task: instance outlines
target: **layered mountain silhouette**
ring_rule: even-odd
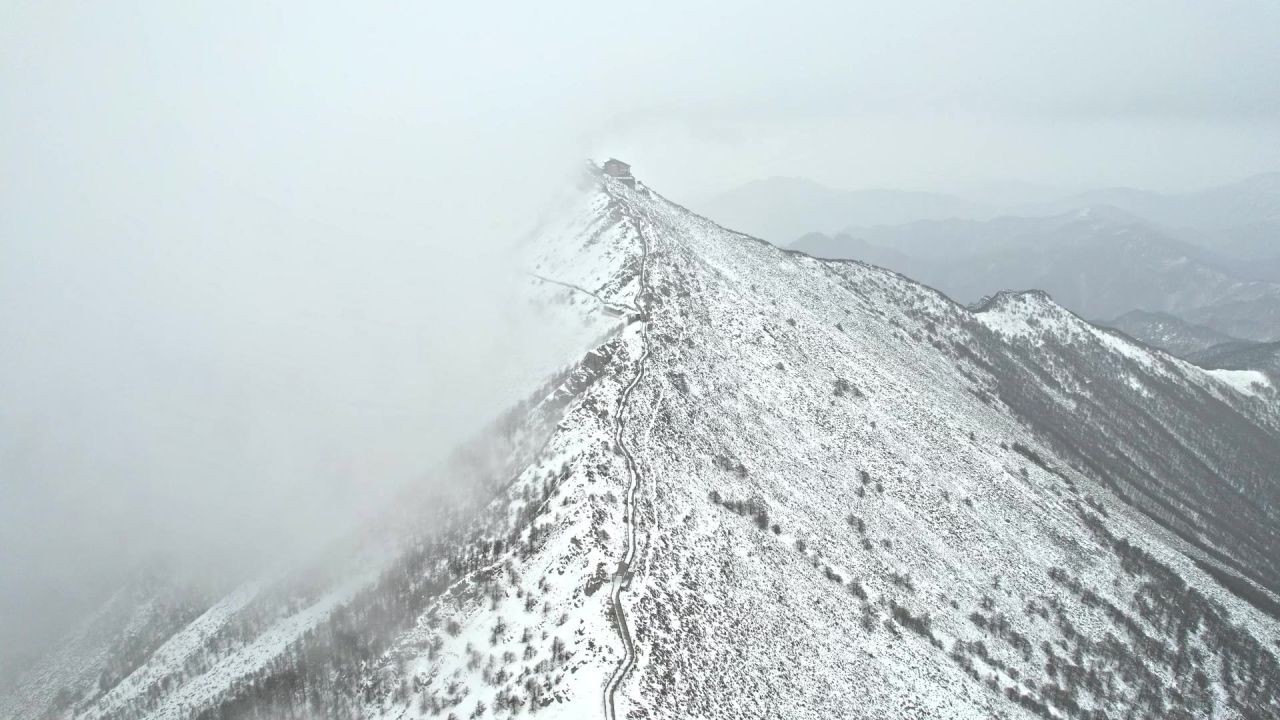
[[[836,232],[851,226],[897,224],[929,219],[993,217],[997,212],[995,208],[957,196],[941,193],[888,189],[838,190],[801,178],[776,177],[748,183],[706,200],[697,209],[725,224],[750,234],[783,245],[810,231]]]
[[[1091,320],[1107,321],[1135,310],[1172,315],[1230,338],[1264,341],[1280,339],[1280,284],[1247,278],[1232,270],[1217,254],[1184,240],[1148,222],[1114,207],[1092,207],[1048,217],[1007,217],[986,221],[960,220],[924,221],[900,225],[857,228],[834,236],[812,233],[801,237],[792,247],[820,257],[857,259],[889,267],[939,289],[966,304],[1007,288],[1035,288],[1047,291],[1057,302]]]
[[[1227,345],[1254,345],[1247,341],[1242,341],[1204,326],[1194,324],[1168,313],[1132,310],[1112,320],[1106,324],[1146,343],[1180,357],[1191,359],[1212,348]]]

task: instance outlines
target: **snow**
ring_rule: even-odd
[[[1251,370],[1212,369],[1204,371],[1209,375],[1225,383],[1241,393],[1251,396],[1257,396],[1260,390],[1272,388],[1271,383],[1267,375],[1261,371]]]
[[[1105,345],[1112,350],[1144,366],[1149,370],[1160,373],[1160,362],[1153,353],[1125,339],[1111,331],[1101,328],[1090,326],[1091,332]]]
[[[368,587],[383,568],[375,564],[362,574],[355,576],[338,586],[309,606],[282,619],[242,650],[225,658],[207,672],[186,683],[180,684],[161,706],[147,716],[156,720],[175,720],[188,716],[189,708],[202,706],[225,691],[238,681],[248,677],[282,654],[289,645],[364,588]],[[250,587],[240,592],[253,592]]]
[[[201,650],[204,643],[226,624],[235,614],[251,602],[263,588],[261,583],[251,582],[235,590],[210,608],[198,618],[173,636],[154,652],[148,662],[113,688],[86,714],[85,718],[95,718],[106,715],[146,692],[151,685],[167,677],[180,673],[184,662],[193,654]]]
[[[1098,399],[1119,397],[1174,438],[1166,454],[1176,457],[1188,445],[1197,462],[1215,462],[1223,437],[1178,409],[1200,402],[1219,416],[1250,423],[1253,411],[1213,377],[1089,325],[1039,293],[1005,293],[976,313],[900,276],[857,263],[820,261],[731,232],[649,190],[601,178],[557,209],[530,241],[527,293],[558,339],[547,352],[552,366],[595,346],[587,361],[604,365],[579,386],[485,511],[484,537],[515,537],[503,555],[437,597],[368,669],[368,687],[414,687],[409,701],[384,691],[362,706],[364,716],[388,720],[427,717],[419,699],[445,700],[460,718],[513,692],[531,709],[530,682],[546,694],[538,718],[600,717],[605,686],[624,654],[608,601],[611,582],[633,531],[639,544],[631,588],[620,596],[638,657],[617,691],[618,717],[955,718],[1034,717],[1007,693],[1035,696],[1044,685],[1045,647],[1067,647],[1061,623],[1095,642],[1126,632],[1107,612],[1049,581],[1049,569],[1066,570],[1099,598],[1129,613],[1144,584],[1083,522],[1086,513],[1170,568],[1248,636],[1274,637],[1280,625],[1223,589],[1193,562],[1179,539],[1121,501],[1010,405],[1025,385],[1042,414],[1072,424],[1117,422]],[[279,617],[258,638],[205,674],[176,683],[157,718],[212,704],[221,688],[267,664],[294,638],[369,582],[357,572],[301,610]],[[118,692],[123,693],[179,663],[189,646],[256,593],[244,589],[177,634]],[[1136,688],[1120,682],[1106,701],[1081,691],[1080,704],[1121,716]],[[1130,459],[1122,475],[1168,472],[1116,437],[1107,448]],[[631,477],[617,441],[620,418],[627,418],[622,440],[639,465],[632,524],[624,502]],[[1028,646],[1022,650],[974,624],[973,615],[1000,616]],[[1222,695],[1216,646],[1197,635],[1188,641]],[[505,525],[551,476],[555,487],[526,526]],[[639,258],[647,244],[650,264],[643,318],[638,314]],[[975,678],[954,657],[975,642],[984,642],[990,661],[972,655]],[[1151,663],[1165,689],[1182,681],[1168,665]],[[927,619],[928,637],[905,627],[902,614]],[[646,349],[650,352],[643,381],[625,396]],[[1236,717],[1220,696],[1216,714]],[[1046,621],[1032,607],[1055,608]]]

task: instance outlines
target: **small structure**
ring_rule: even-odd
[[[630,165],[614,158],[611,158],[603,164],[603,170],[605,174],[617,178],[630,187],[635,188],[635,179],[631,173]]]
[[[615,158],[611,158],[603,164],[603,169],[606,174],[615,177],[631,177],[630,165]]]

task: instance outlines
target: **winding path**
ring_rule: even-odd
[[[625,441],[626,411],[629,398],[644,377],[650,348],[648,339],[649,321],[643,303],[647,289],[646,276],[649,245],[640,223],[635,223],[642,245],[638,290],[634,304],[642,324],[642,350],[636,374],[620,396],[616,418],[615,441],[623,456],[628,470],[629,482],[624,502],[624,523],[627,529],[626,551],[613,576],[610,597],[612,611],[623,646],[624,655],[604,689],[603,701],[606,720],[616,720],[615,696],[620,685],[635,664],[636,658],[633,638],[622,601],[622,594],[629,588],[637,545],[634,503],[636,492],[642,480],[639,467]]]
[[[641,312],[638,305],[624,305],[608,302],[596,293],[575,284],[553,279],[536,273],[530,272],[530,276],[544,282],[557,285],[588,295],[594,299],[610,312],[617,315],[626,315]],[[641,294],[643,291],[643,278],[641,284]]]

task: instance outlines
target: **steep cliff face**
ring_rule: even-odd
[[[1280,403],[1270,387],[1247,393],[1214,375],[1085,323],[1041,294],[1004,294],[971,311],[895,273],[854,262],[816,260],[727,230],[657,195],[594,172],[530,243],[530,293],[556,325],[583,340],[582,354],[440,472],[468,479],[468,493],[406,499],[389,521],[336,554],[325,570],[265,579],[192,611],[107,682],[87,670],[49,681],[32,678],[6,709],[10,717],[426,717],[934,717],[939,718],[1268,717],[1280,701],[1280,565]]]

